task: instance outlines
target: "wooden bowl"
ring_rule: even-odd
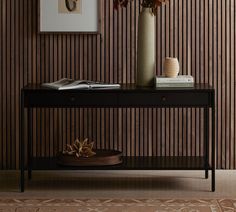
[[[66,166],[103,166],[116,165],[122,163],[122,152],[114,150],[95,150],[96,154],[97,155],[87,158],[82,157],[78,158],[76,156],[72,155],[68,155],[62,154],[62,152],[59,153],[57,157],[57,162],[59,165]]]

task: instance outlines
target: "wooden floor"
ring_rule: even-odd
[[[204,171],[118,171],[71,171],[67,172],[49,171],[38,171],[33,172],[33,179],[30,181],[26,180],[26,190],[24,193],[20,193],[18,189],[19,177],[19,172],[13,171],[4,171],[0,172],[0,198],[26,198],[40,198],[44,197],[51,198],[131,198],[213,198],[236,198],[236,171],[217,170],[216,175],[216,192],[210,192],[211,184],[210,179],[204,179]]]

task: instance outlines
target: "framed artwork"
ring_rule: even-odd
[[[100,15],[99,0],[39,0],[39,32],[45,33],[50,32],[61,33],[59,32],[66,33],[70,32],[73,33],[99,33],[100,29]]]

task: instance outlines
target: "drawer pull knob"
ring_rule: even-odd
[[[76,100],[74,99],[76,98],[72,97],[71,96],[70,101],[74,102]]]
[[[162,96],[162,101],[166,101],[166,97],[164,96]]]

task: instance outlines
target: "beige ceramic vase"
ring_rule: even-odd
[[[164,68],[164,73],[165,77],[177,77],[179,73],[179,62],[177,58],[175,58],[167,57],[166,59],[165,57]]]
[[[152,12],[151,8],[145,8],[145,6],[139,16],[138,29],[138,38],[137,59],[137,83],[136,81],[137,86],[145,87],[149,87],[154,85],[155,73],[155,17],[152,13]]]

